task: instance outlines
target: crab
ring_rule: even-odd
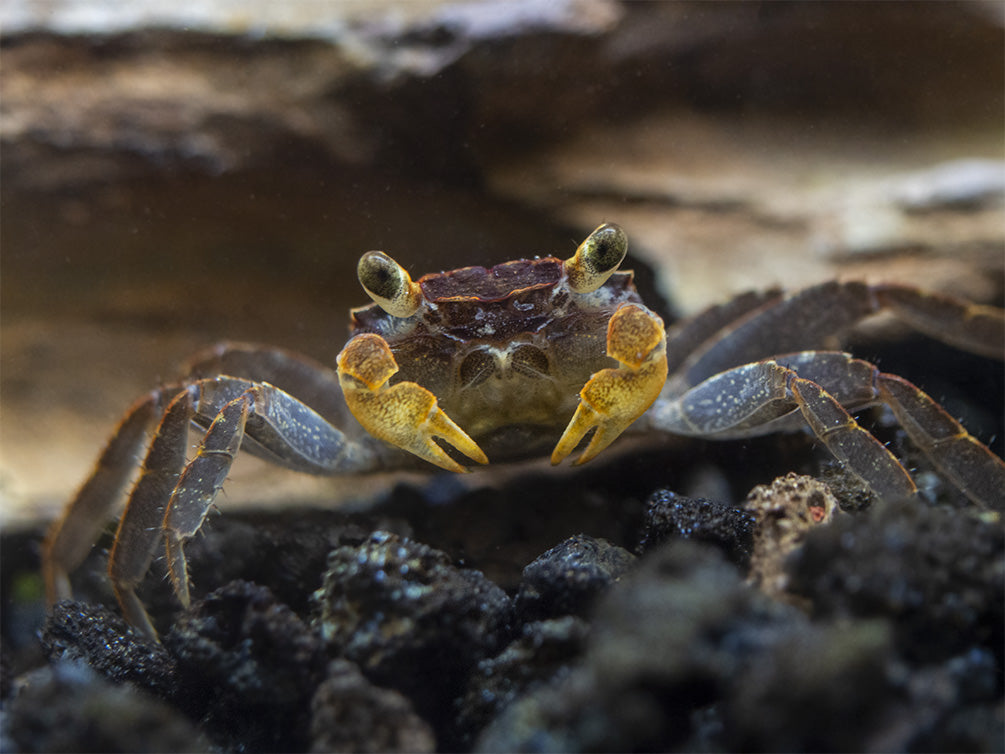
[[[630,271],[618,270],[627,252],[627,236],[617,225],[598,227],[567,260],[547,256],[427,275],[414,282],[406,270],[382,251],[367,252],[358,263],[358,279],[374,303],[352,310],[351,336],[331,369],[304,356],[264,346],[227,342],[197,354],[187,365],[185,380],[158,388],[138,400],[120,421],[91,473],[47,535],[42,558],[49,601],[70,597],[69,575],[93,545],[134,471],[134,460],[154,432],[119,523],[107,566],[111,583],[126,620],[153,639],[158,636],[136,592],[162,539],[172,586],[183,606],[190,602],[184,543],[199,531],[240,449],[291,469],[316,474],[361,473],[396,467],[416,459],[452,472],[468,472],[467,466],[551,449],[551,463],[560,464],[586,442],[575,463],[589,462],[628,429],[715,439],[742,438],[807,426],[834,456],[883,499],[915,496],[916,485],[896,456],[855,421],[851,413],[873,404],[887,404],[908,435],[944,475],[980,508],[1003,509],[1005,464],[915,385],[842,351],[819,349],[866,317],[885,309],[918,330],[963,349],[1002,360],[1005,337],[1005,311],[899,285],[829,281],[789,295],[779,290],[744,294],[666,330],[662,319],[641,302]],[[202,435],[193,458],[185,457],[192,425]]]

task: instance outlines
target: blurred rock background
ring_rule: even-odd
[[[1005,263],[1004,7],[1000,2],[904,3],[621,3],[610,0],[487,0],[483,2],[293,2],[112,3],[107,0],[11,0],[0,7],[0,227],[2,246],[0,373],[0,524],[21,527],[52,518],[82,479],[120,414],[140,393],[173,376],[176,366],[195,349],[221,339],[265,341],[332,362],[345,340],[348,307],[366,302],[354,276],[359,253],[384,248],[415,274],[536,254],[566,255],[599,222],[618,221],[628,232],[640,281],[669,315],[689,314],[747,288],[803,285],[837,276],[912,283],[1001,304]],[[255,486],[269,471],[253,460],[241,459],[226,504],[330,493],[338,484],[279,474],[280,488]]]

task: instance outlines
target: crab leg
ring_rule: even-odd
[[[786,294],[779,289],[771,289],[764,291],[750,291],[742,293],[723,303],[710,307],[699,314],[675,323],[668,328],[668,341],[673,345],[668,354],[668,366],[670,374],[677,374],[685,363],[693,364],[698,358],[692,355],[698,352],[703,353],[710,344],[717,342],[721,336],[728,335],[734,326],[753,313],[771,308],[783,300]]]
[[[788,425],[792,412],[798,409],[806,422],[834,455],[842,461],[871,488],[883,497],[896,498],[911,495],[916,491],[913,481],[890,451],[858,425],[837,399],[816,383],[801,377],[793,370],[773,360],[763,360],[726,371],[706,380],[674,401],[660,401],[650,413],[650,420],[656,427],[672,433],[716,439],[731,439],[767,433]]]
[[[607,336],[607,355],[619,361],[619,367],[603,369],[593,374],[580,393],[580,403],[551,456],[551,463],[556,465],[569,456],[590,429],[597,428],[586,448],[576,461],[577,465],[589,461],[605,448],[646,411],[659,395],[667,376],[666,341],[662,320],[643,306],[623,303],[609,321]]]
[[[256,454],[293,469],[320,474],[373,469],[378,461],[368,447],[347,441],[343,434],[298,400],[272,385],[227,377],[195,381],[176,396],[167,409],[144,460],[142,470],[127,503],[109,559],[109,577],[126,619],[152,637],[157,635],[135,591],[148,569],[163,530],[166,539],[169,571],[175,591],[184,604],[188,604],[187,569],[181,545],[199,530],[223,483],[243,441],[250,441]],[[209,427],[192,462],[186,464],[188,430],[192,421]]]
[[[280,395],[266,412],[267,420],[258,418],[245,436],[247,450],[272,462],[310,473],[370,471],[380,465],[375,443],[361,431],[358,438],[347,437],[330,425],[349,415],[332,370],[292,352],[245,343],[223,343],[201,352],[189,362],[188,374],[196,380],[163,387],[138,400],[118,424],[89,476],[47,534],[42,550],[42,568],[49,603],[72,596],[68,577],[92,547],[135,468],[150,429],[159,419],[165,436],[149,448],[143,465],[177,477],[185,465],[184,449],[169,448],[193,422],[206,430],[224,406],[257,384],[262,395]],[[146,619],[131,592],[144,574],[157,543],[171,489],[154,489],[155,474],[141,473],[149,478],[134,485],[113,547],[119,598],[131,620],[141,626]],[[278,382],[319,409],[317,414],[301,401],[265,383]],[[243,374],[251,380],[228,377],[198,380],[208,374]],[[165,406],[175,403],[170,419]]]
[[[846,332],[861,320],[884,309],[918,330],[957,347],[1000,360],[1005,354],[1005,311],[994,307],[978,305],[943,295],[891,284],[870,286],[860,282],[828,282],[785,296],[773,292],[761,295],[747,294],[678,325],[672,331],[674,376],[667,388],[676,395],[718,373],[755,361],[770,353],[787,353],[813,349]],[[713,325],[727,322],[733,313],[739,317],[717,330]]]
[[[370,470],[377,466],[377,458],[367,446],[346,440],[344,435],[298,399],[267,383],[251,383],[231,377],[200,381],[202,403],[208,403],[214,408],[222,404],[209,426],[195,456],[178,478],[163,518],[169,572],[175,592],[184,606],[189,604],[187,569],[182,544],[198,532],[215,500],[245,439],[251,439],[256,454],[295,470],[318,474],[331,474]]]
[[[883,284],[872,288],[880,308],[888,308],[900,319],[922,333],[965,350],[988,357],[1001,360],[1005,354],[1005,311],[996,307],[976,304],[944,295],[901,285]]]
[[[148,569],[160,538],[165,508],[184,463],[189,424],[193,413],[193,402],[197,397],[197,389],[193,386],[181,391],[169,404],[143,462],[141,473],[131,493],[117,529],[115,540],[109,558],[108,572],[112,587],[125,618],[149,637],[156,639],[157,634],[135,590]]]
[[[188,571],[183,549],[183,542],[199,530],[226,478],[240,448],[249,415],[254,406],[253,387],[226,404],[213,421],[201,443],[194,459],[186,466],[172,492],[163,521],[168,569],[174,590],[183,606],[188,607],[190,603]]]
[[[965,430],[963,426],[952,417],[925,393],[908,381],[895,375],[883,373],[878,376],[882,396],[914,443],[920,447],[941,472],[975,503],[999,511],[1005,510],[1005,463]]]
[[[861,427],[839,402],[818,384],[809,380],[797,377],[792,373],[790,387],[796,403],[813,432],[826,446],[833,455],[883,499],[898,499],[913,496],[918,490],[911,477],[893,454],[866,430]]]
[[[916,487],[897,459],[850,416],[845,407],[856,409],[881,402],[888,404],[911,438],[964,493],[979,505],[1001,510],[1005,482],[1005,465],[919,389],[902,378],[880,372],[874,365],[841,352],[806,352],[758,362],[728,370],[697,385],[675,401],[660,401],[649,414],[653,425],[666,431],[715,439],[729,439],[763,434],[792,426],[793,412],[798,408],[803,419],[834,455],[884,499],[912,495]]]
[[[487,457],[475,442],[439,408],[437,399],[430,391],[413,382],[401,382],[389,387],[388,380],[399,370],[387,342],[377,334],[367,333],[355,336],[337,357],[338,373],[347,404],[359,423],[373,436],[412,453],[448,471],[463,472],[468,470],[455,461],[433,440],[437,437],[444,439],[464,455],[481,464],[489,463]]]
[[[904,378],[880,371],[875,365],[844,353],[819,351],[775,358],[779,363],[794,369],[802,377],[824,386],[841,405],[855,409],[882,402],[888,405],[910,438],[945,476],[972,501],[983,507],[1001,510],[1005,501],[1005,464],[924,392]]]
[[[341,428],[350,428],[352,423],[342,395],[337,376],[331,368],[304,355],[291,351],[261,344],[240,342],[221,342],[195,353],[185,364],[182,373],[190,380],[202,379],[228,375],[260,383],[267,383],[295,396],[303,403],[309,406],[330,423]]]
[[[98,537],[121,493],[135,468],[135,458],[142,450],[146,440],[146,434],[161,411],[166,396],[174,394],[167,389],[150,392],[131,407],[115,430],[98,459],[90,475],[67,506],[63,514],[49,530],[42,548],[42,566],[48,602],[52,603],[72,596],[68,574],[82,562]]]

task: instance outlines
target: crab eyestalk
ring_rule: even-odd
[[[419,284],[413,281],[405,269],[382,251],[370,251],[362,256],[357,267],[358,278],[365,291],[384,311],[393,316],[403,318],[412,316],[419,308],[422,294]]]
[[[565,261],[565,266],[569,286],[575,293],[587,293],[600,288],[618,268],[626,255],[628,243],[626,233],[616,224],[604,224],[595,229],[586,240],[581,243],[573,257]]]

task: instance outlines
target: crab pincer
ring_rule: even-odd
[[[444,469],[456,472],[466,472],[465,468],[451,458],[432,438],[441,437],[463,454],[480,464],[488,464],[488,459],[477,443],[440,409],[436,397],[427,389],[413,382],[387,383],[399,368],[387,343],[380,335],[365,333],[352,338],[337,358],[339,380],[348,406],[355,417],[371,435],[412,453]]]
[[[591,429],[597,427],[586,448],[573,464],[578,465],[589,461],[604,449],[648,409],[660,394],[667,377],[666,337],[662,319],[641,305],[622,304],[609,321],[607,335],[607,355],[619,361],[619,367],[603,369],[593,374],[580,393],[580,403],[551,455],[551,463],[557,465],[568,456]]]

